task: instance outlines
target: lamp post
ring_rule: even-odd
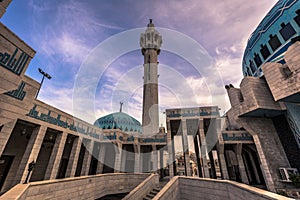
[[[38,90],[35,98],[37,98],[42,85],[45,77],[49,79],[50,80],[52,78],[49,74],[45,72],[40,68],[38,68],[38,70],[43,76],[42,80],[41,81],[40,86]]]

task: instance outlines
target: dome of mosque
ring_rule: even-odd
[[[117,112],[105,116],[98,119],[94,122],[94,125],[103,129],[119,129],[123,131],[128,133],[137,132],[141,134],[142,133],[142,129],[141,124],[139,121],[127,114],[122,112]]]

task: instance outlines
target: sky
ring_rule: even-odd
[[[261,20],[276,2],[275,0],[212,0],[208,1],[198,0],[155,0],[151,1],[131,0],[87,0],[83,1],[75,0],[13,0],[7,9],[6,13],[0,21],[4,24],[36,51],[36,55],[32,60],[27,70],[26,75],[40,82],[42,78],[37,69],[41,68],[52,76],[52,80],[45,80],[38,97],[38,99],[89,122],[94,123],[95,119],[110,113],[119,111],[119,101],[124,102],[123,111],[141,121],[142,112],[143,66],[143,57],[139,48],[139,34],[143,32],[150,17],[163,38],[162,48],[159,58],[159,102],[160,124],[165,124],[165,109],[172,108],[217,105],[221,108],[220,115],[231,107],[224,86],[230,83],[238,87],[242,77],[241,65],[243,52],[249,37]]]

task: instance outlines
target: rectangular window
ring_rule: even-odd
[[[277,35],[271,36],[273,35],[270,35],[270,39],[268,43],[269,43],[273,51],[274,51],[279,47],[281,46],[281,43],[278,38]]]
[[[264,59],[266,59],[270,56],[270,52],[267,46],[265,45],[261,45],[261,49],[260,52],[262,55]]]
[[[295,33],[296,35],[296,31],[295,30],[290,23],[285,24],[287,25],[282,24],[281,27],[282,25],[282,29],[279,31],[282,36],[284,39],[286,41],[291,38]]]
[[[260,56],[256,53],[254,55],[254,60],[257,67],[259,67],[262,63]]]

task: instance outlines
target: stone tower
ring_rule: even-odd
[[[143,114],[142,118],[143,134],[146,135],[151,135],[155,134],[159,132],[159,125],[158,102],[158,60],[157,58],[160,52],[160,47],[162,43],[162,38],[159,32],[155,28],[151,18],[150,21],[145,32],[146,33],[141,33],[140,41],[140,45],[144,59],[144,77],[143,100]]]

